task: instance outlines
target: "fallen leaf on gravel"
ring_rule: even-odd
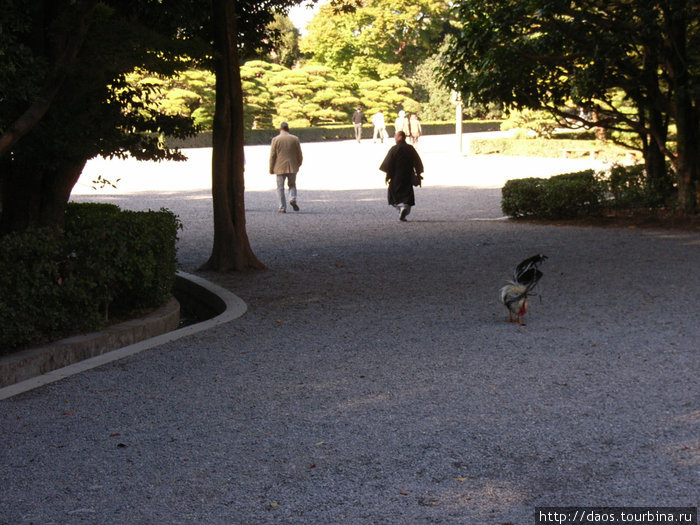
[[[320,441],[316,443],[317,446],[324,445],[325,443],[324,441]]]
[[[457,477],[459,478],[454,478],[455,480],[459,482],[463,482],[467,481],[468,478],[464,477]]]
[[[68,410],[63,412],[63,415],[73,415],[74,413],[74,411],[72,410]]]
[[[272,502],[269,504],[270,508],[276,508],[278,505],[278,503],[274,502]]]
[[[108,437],[115,437],[120,436],[120,433],[113,433]]]
[[[410,494],[409,493],[405,491],[402,490],[398,492],[400,493],[398,494],[406,496]]]

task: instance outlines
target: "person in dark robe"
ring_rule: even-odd
[[[411,207],[415,205],[415,197],[413,187],[414,174],[419,175],[423,172],[423,164],[417,152],[413,146],[406,143],[406,134],[402,131],[398,131],[395,136],[395,145],[391,147],[379,169],[386,173],[386,181],[388,185],[388,204],[398,209],[400,213],[399,217],[400,221],[406,221],[406,216],[411,212]]]

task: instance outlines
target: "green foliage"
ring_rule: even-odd
[[[299,42],[300,36],[299,31],[288,17],[277,13],[274,18],[273,22],[269,24],[268,29],[271,35],[272,47],[269,53],[265,56],[265,60],[290,68],[296,64],[300,58]]]
[[[248,129],[273,128],[273,118],[275,107],[272,94],[268,85],[271,77],[287,68],[273,63],[258,60],[254,60],[245,63],[240,67],[243,94],[244,112],[244,127]]]
[[[470,154],[499,154],[515,156],[522,156],[562,158],[567,151],[569,158],[580,158],[589,157],[592,151],[599,160],[616,161],[625,156],[628,150],[621,147],[589,139],[558,138],[552,139],[528,138],[495,138],[493,139],[470,139]]]
[[[507,215],[514,218],[537,216],[541,212],[542,206],[541,202],[544,191],[543,188],[545,178],[532,178],[512,179],[507,181],[502,189],[502,198],[501,207],[503,212]]]
[[[387,123],[395,119],[400,109],[404,108],[412,103],[410,98],[411,92],[407,82],[398,78],[394,77],[381,80],[367,80],[361,81],[358,85],[358,89],[362,106],[368,119],[375,113],[380,110],[384,112]]]
[[[178,219],[168,210],[145,212],[120,211],[115,205],[70,203],[67,210],[65,235],[57,234],[54,230],[42,229],[6,235],[0,240],[0,324],[3,328],[0,337],[0,348],[8,350],[46,341],[75,332],[92,330],[100,327],[109,312],[114,315],[124,315],[133,310],[158,306],[164,303],[170,295],[175,280],[177,231],[180,227]]]
[[[251,60],[241,66],[241,77],[244,96],[244,125],[246,129],[275,129],[283,120],[296,128],[347,122],[357,103],[361,104],[368,117],[382,109],[388,121],[393,121],[400,109],[417,114],[424,120],[454,120],[455,105],[449,101],[450,93],[437,84],[430,70],[437,58],[432,56],[432,62],[420,68],[410,82],[394,76],[377,80],[367,78],[356,80],[327,66],[309,64],[291,69],[275,63],[261,60]],[[167,114],[192,117],[196,125],[204,129],[211,129],[215,100],[215,79],[212,73],[202,70],[187,70],[172,78],[158,77],[135,71],[127,77],[129,82],[135,84],[148,93],[148,104]],[[488,109],[467,107],[464,112],[465,116],[471,113],[490,114]],[[412,94],[411,85],[419,85],[419,93]],[[428,83],[421,87],[418,82]]]
[[[615,165],[605,174],[599,176],[607,197],[606,206],[616,208],[638,208],[657,207],[662,205],[667,201],[673,190],[671,176],[667,175],[664,181],[656,180],[650,181],[646,173],[644,165],[628,166]]]
[[[30,29],[29,21],[26,16],[26,4],[9,0],[1,0],[0,6],[0,58],[2,66],[0,68],[0,116],[0,131],[4,131],[12,120],[12,116],[3,112],[2,107],[27,106],[35,98],[41,87],[43,61],[34,55],[28,42],[23,41],[22,35],[26,34]]]
[[[592,170],[555,176],[548,179],[538,178],[515,179],[507,181],[502,190],[502,210],[506,215],[516,218],[524,217],[554,220],[574,218],[589,215],[600,207],[601,195],[601,188]]]
[[[522,111],[514,110],[509,113],[508,118],[502,123],[501,130],[509,130],[514,129],[532,131],[537,137],[546,138],[551,138],[557,128],[562,127],[560,121],[552,116],[551,112],[524,108]]]
[[[83,287],[81,281],[74,276],[71,254],[53,230],[41,229],[19,233],[13,233],[0,238],[0,320],[0,354],[19,347],[57,338],[68,330],[90,330],[100,325],[102,317],[96,307],[95,298],[89,287]]]
[[[353,126],[349,124],[341,125],[334,124],[325,126],[305,128],[292,128],[292,133],[298,136],[301,142],[320,142],[330,140],[347,140],[355,138]],[[272,138],[279,133],[277,129],[255,129],[245,131],[245,145],[269,145]],[[168,145],[172,147],[191,148],[212,147],[212,132],[203,132],[194,137],[183,140],[174,141]],[[463,132],[468,133],[473,132],[498,131],[501,121],[464,121],[463,126]],[[451,134],[455,133],[455,123],[441,123],[421,122],[422,130],[424,135]],[[393,131],[393,122],[387,122],[387,129],[391,134]],[[367,133],[371,133],[372,127],[370,123],[364,127]]]
[[[413,96],[421,105],[420,117],[425,120],[442,121],[449,121],[455,119],[455,105],[451,101],[451,91],[439,82],[435,74],[435,71],[439,64],[440,60],[439,55],[433,54],[418,66],[409,81],[413,89]]]
[[[348,114],[352,114],[352,107],[358,100],[349,88],[347,82],[341,78],[329,67],[317,65],[307,65],[300,68],[290,70],[286,69],[268,77],[268,86],[273,98],[276,109],[276,116],[272,119],[276,128],[283,120],[287,122],[293,127],[306,127],[323,123],[341,122],[346,119]]]
[[[548,179],[544,186],[543,202],[545,203],[543,217],[556,219],[563,218],[571,218],[589,215],[600,207],[600,187],[592,169],[580,172],[560,175]]]
[[[360,103],[364,106],[366,115],[370,115],[381,109],[388,115],[394,114],[408,101],[411,91],[406,81],[394,77],[381,80],[362,80],[358,83],[350,81],[348,77],[327,66],[309,64],[292,69],[261,61],[249,61],[240,68],[243,85],[246,129],[276,128],[282,121],[287,121],[292,128],[298,128],[348,122],[355,106]]]
[[[145,212],[121,211],[116,206],[85,203],[71,203],[67,208],[65,233],[66,241],[73,251],[76,262],[84,275],[93,275],[103,304],[119,311],[125,308],[138,308],[161,303],[166,300],[172,288],[176,267],[175,242],[180,225],[178,219],[167,210]]]
[[[144,94],[143,100],[144,108],[142,112],[150,111],[172,116],[176,116],[193,119],[195,126],[206,129],[212,127],[216,93],[215,88],[216,80],[214,74],[205,70],[189,69],[170,77],[154,75],[138,69],[125,76],[127,83],[132,86],[138,86]]]
[[[434,48],[443,40],[448,20],[448,2],[441,0],[420,0],[398,4],[388,0],[367,0],[354,9],[345,11],[339,10],[331,3],[321,5],[318,13],[308,26],[308,33],[300,42],[300,50],[310,56],[317,62],[360,78],[371,78],[377,80],[402,74],[410,74],[421,61],[434,52]]]
[[[681,209],[687,214],[697,211],[700,180],[697,157],[700,146],[700,102],[696,95],[700,90],[700,54],[696,52],[700,30],[697,2],[664,2],[656,0],[638,0],[603,2],[580,2],[537,0],[456,0],[452,15],[462,23],[447,46],[439,76],[466,99],[483,103],[496,102],[507,108],[546,109],[577,125],[607,129],[608,138],[645,149],[650,178],[663,178],[657,158],[664,156],[674,165]],[[677,126],[676,151],[666,146],[668,131],[673,124]]]
[[[670,176],[666,187],[651,187],[643,165],[629,166],[614,165],[608,172],[595,173],[591,170],[556,176],[549,178],[532,178],[514,179],[507,181],[502,190],[502,211],[512,218],[532,218],[554,220],[574,218],[593,214],[603,209],[651,208],[665,205],[671,191]]]
[[[156,106],[147,105],[150,87],[126,83],[126,75],[137,67],[150,74],[167,76],[187,67],[186,61],[171,58],[183,49],[183,41],[171,40],[172,22],[154,18],[154,6],[140,5],[137,11],[116,2],[99,2],[90,17],[86,37],[75,63],[68,68],[62,86],[46,114],[14,148],[14,158],[35,159],[45,165],[53,165],[69,159],[86,159],[96,155],[121,156],[130,153],[139,158],[159,159],[179,157],[177,153],[164,150],[159,142],[151,140],[145,132],[183,137],[195,131],[191,121],[180,115],[157,111]],[[13,27],[3,25],[23,49],[31,50],[31,55],[26,57],[34,70],[16,69],[8,81],[9,85],[0,101],[0,129],[4,129],[27,109],[27,103],[17,99],[18,87],[32,81],[37,93],[51,77],[56,58],[64,50],[61,46],[72,38],[83,18],[80,13],[86,2],[59,0],[50,8],[24,9],[23,24]],[[25,3],[18,0],[4,0],[11,6]]]

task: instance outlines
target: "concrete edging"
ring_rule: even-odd
[[[174,299],[165,306],[143,318],[122,323],[104,331],[73,337],[39,348],[28,350],[0,360],[0,379],[16,377],[14,383],[0,389],[0,401],[13,396],[70,376],[126,357],[233,320],[243,315],[247,309],[245,302],[231,292],[200,277],[178,271],[176,286],[200,305],[215,313],[214,317],[198,323],[178,329],[174,329],[179,322],[179,303]],[[61,358],[56,357],[56,349],[61,347]]]

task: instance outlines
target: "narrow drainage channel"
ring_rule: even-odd
[[[202,312],[202,310],[197,308],[190,304],[186,295],[183,296],[176,293],[175,297],[180,304],[180,318],[178,328],[181,328],[199,323],[214,317],[216,314],[215,312],[213,315]]]
[[[180,276],[177,276],[173,290],[173,294],[180,304],[180,317],[179,328],[188,326],[199,323],[217,316],[226,310],[226,304],[222,299],[212,292]]]

